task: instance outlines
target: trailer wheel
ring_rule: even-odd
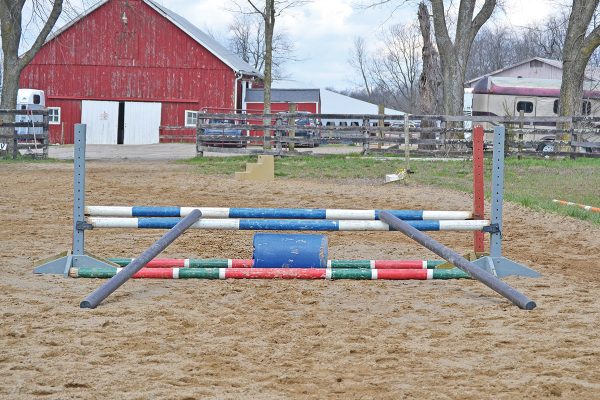
[[[551,153],[555,151],[555,147],[554,143],[550,141],[546,141],[538,145],[537,150],[538,152],[545,153]]]

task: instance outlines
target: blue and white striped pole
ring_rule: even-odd
[[[310,220],[284,219],[280,220],[262,219],[203,219],[194,224],[190,228],[201,229],[228,230],[268,230],[291,231],[387,231],[391,230],[388,224],[381,221],[371,220]],[[126,228],[149,229],[171,229],[182,219],[178,218],[118,218],[90,217],[86,220],[95,228]],[[413,227],[422,231],[474,231],[481,230],[490,224],[488,220],[429,220],[427,221],[406,221]]]
[[[383,210],[328,209],[277,208],[228,208],[206,207],[150,206],[86,206],[85,211],[86,215],[96,217],[186,217],[193,209],[200,209],[204,218],[245,218],[282,219],[314,219],[337,220],[379,220],[379,215]],[[387,210],[393,215],[404,220],[463,220],[472,218],[472,211],[442,211],[420,210]]]

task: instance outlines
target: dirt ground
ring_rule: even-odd
[[[0,268],[0,397],[15,399],[149,399],[247,398],[260,399],[314,398],[349,399],[431,399],[600,398],[600,229],[588,223],[506,204],[504,254],[543,273],[542,279],[510,278],[506,280],[538,302],[537,310],[521,311],[476,281],[232,281],[138,280],[127,283],[96,310],[79,309],[79,302],[102,281],[32,275],[33,262],[70,248],[71,233],[72,163],[47,164],[0,164]],[[340,181],[304,181],[279,179],[269,184],[239,182],[230,177],[200,176],[192,166],[164,162],[89,162],[87,192],[89,205],[154,205],[288,207],[471,209],[471,194],[414,186],[388,185],[366,180]],[[330,258],[436,258],[432,254],[394,232],[329,232]],[[252,232],[193,230],[174,243],[163,255],[185,257],[251,257]],[[136,256],[164,232],[160,231],[104,230],[87,233],[87,250],[100,256]],[[433,233],[434,237],[460,252],[468,251],[472,242],[470,233]]]

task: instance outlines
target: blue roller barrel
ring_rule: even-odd
[[[309,234],[285,234],[255,233],[253,240],[253,256],[255,268],[327,268],[328,250],[328,241],[327,236],[323,235]]]

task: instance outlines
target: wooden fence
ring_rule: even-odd
[[[572,117],[529,117],[467,116],[395,115],[362,115],[279,113],[260,115],[238,114],[200,114],[197,127],[196,144],[198,156],[208,152],[220,152],[250,154],[295,154],[294,149],[301,146],[314,147],[325,144],[353,144],[362,146],[362,154],[383,152],[388,153],[422,153],[432,155],[466,154],[470,152],[471,143],[470,136],[473,125],[484,125],[487,145],[491,149],[491,137],[494,125],[503,124],[507,126],[507,151],[534,154],[539,152],[580,156],[600,156],[600,118]],[[296,121],[308,118],[322,123],[311,126],[296,126]],[[337,124],[326,125],[325,121],[337,121]],[[268,132],[267,136],[262,135],[264,131]]]
[[[16,159],[20,151],[25,149],[25,153],[37,158],[48,158],[49,135],[48,110],[0,110],[0,154],[5,153],[12,147],[12,158]],[[41,121],[37,118],[34,116],[41,116]],[[17,116],[25,116],[20,118]],[[12,146],[8,145],[12,142]]]

